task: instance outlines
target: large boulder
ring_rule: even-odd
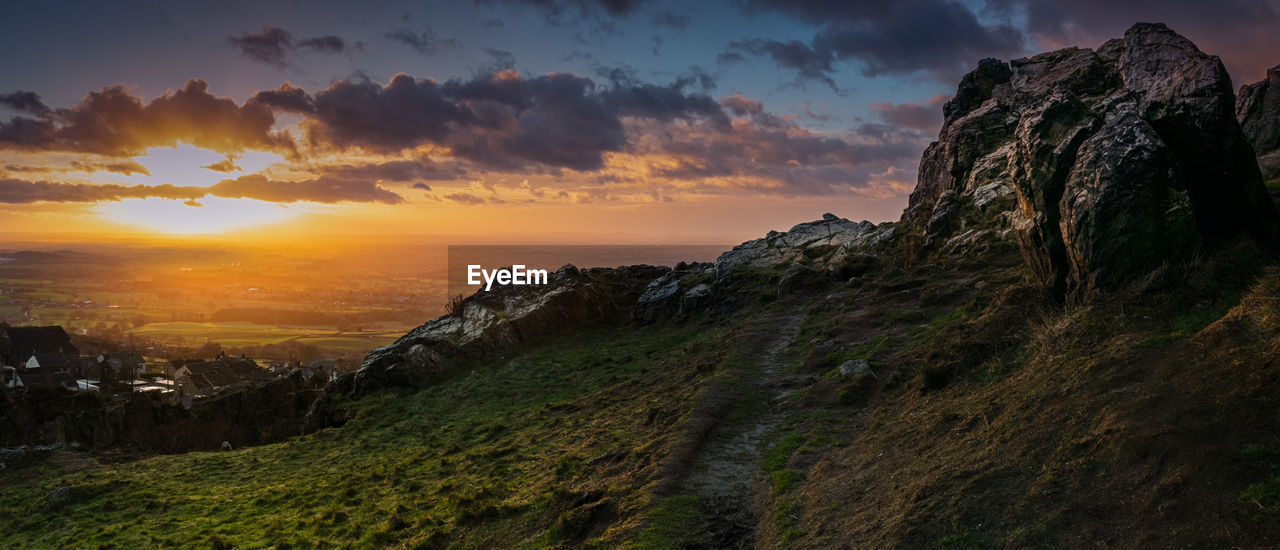
[[[1280,65],[1267,70],[1265,79],[1259,82],[1242,86],[1239,91],[1236,108],[1236,116],[1245,134],[1251,141],[1264,177],[1269,181],[1280,180]]]
[[[1269,200],[1249,142],[1236,119],[1230,79],[1218,57],[1203,54],[1191,42],[1161,24],[1140,23],[1096,50],[1067,48],[1005,63],[988,58],[962,80],[955,97],[944,106],[945,121],[938,140],[924,151],[917,184],[901,223],[923,238],[925,249],[954,247],[959,235],[1007,235],[1010,224],[1034,276],[1060,296],[1080,297],[1115,287],[1142,276],[1162,263],[1185,259],[1200,245],[1214,245],[1243,232],[1271,237],[1280,217]]]

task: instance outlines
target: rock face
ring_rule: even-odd
[[[923,154],[918,183],[901,223],[922,235],[926,247],[949,247],[981,237],[1015,235],[1024,257],[1036,276],[1059,296],[1084,296],[1140,277],[1163,262],[1185,258],[1200,244],[1214,244],[1244,231],[1270,237],[1280,216],[1268,198],[1251,148],[1235,117],[1230,79],[1218,58],[1201,53],[1192,43],[1163,25],[1140,23],[1096,50],[1069,48],[1004,63],[988,58],[962,80],[955,96],[944,106],[945,122],[938,139]]]
[[[879,226],[868,221],[854,222],[828,213],[820,220],[798,224],[786,232],[772,231],[765,237],[742,243],[717,258],[715,268],[718,277],[722,277],[737,266],[765,267],[796,260],[804,256],[806,249],[816,249],[820,247],[830,247],[841,253],[849,253],[862,247],[872,245],[893,238],[893,224],[883,224]]]
[[[1236,116],[1245,134],[1251,141],[1265,179],[1270,180],[1280,179],[1280,65],[1268,70],[1265,79],[1256,83],[1242,86],[1238,95],[1236,109]]]

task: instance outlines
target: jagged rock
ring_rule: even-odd
[[[701,283],[691,288],[685,292],[681,302],[680,311],[686,314],[706,307],[710,303],[711,295],[711,286],[706,283]]]
[[[1265,79],[1259,82],[1242,86],[1239,90],[1236,107],[1236,116],[1245,134],[1251,141],[1265,180],[1280,180],[1280,65],[1267,70]]]
[[[870,371],[870,362],[866,359],[853,359],[846,361],[839,366],[839,374],[842,376],[851,376],[860,373]]]
[[[770,231],[765,237],[743,243],[720,255],[715,262],[717,277],[724,277],[736,266],[766,267],[802,258],[806,249],[820,247],[832,247],[838,249],[850,250],[882,241],[892,232],[890,224],[880,228],[868,221],[854,222],[828,213],[820,220],[798,224],[786,232]]]
[[[1139,24],[1096,50],[1069,48],[1003,63],[987,59],[962,80],[955,97],[944,107],[945,121],[938,140],[924,151],[917,185],[901,223],[922,235],[925,248],[951,251],[980,239],[1001,238],[1003,227],[1014,226],[1022,254],[1036,277],[1059,296],[1092,294],[1140,277],[1163,262],[1184,259],[1201,243],[1212,245],[1244,231],[1272,237],[1280,216],[1267,198],[1251,149],[1235,117],[1229,77],[1218,58],[1203,54],[1192,43],[1161,24]]]
[[[680,298],[680,279],[685,274],[673,271],[654,280],[648,285],[637,301],[631,318],[642,324],[648,324],[657,320],[676,307]]]

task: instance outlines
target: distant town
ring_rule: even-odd
[[[269,380],[298,373],[305,379],[315,381],[330,381],[353,366],[336,360],[316,358],[306,363],[277,360],[260,361],[244,356],[231,356],[221,351],[211,357],[192,357],[168,359],[149,357],[138,351],[116,351],[85,355],[62,326],[0,326],[0,380],[9,389],[30,392],[92,392],[105,399],[126,398],[135,393],[150,392],[164,399],[189,407],[195,400],[234,390],[241,384]]]

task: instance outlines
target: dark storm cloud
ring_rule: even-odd
[[[284,67],[289,66],[291,57],[302,49],[322,53],[342,53],[350,50],[347,42],[339,36],[329,35],[308,38],[295,42],[291,33],[284,29],[267,23],[258,32],[247,32],[226,39],[227,44],[236,49],[246,58],[257,62]]]
[[[631,117],[663,121],[705,119],[722,128],[729,123],[718,103],[706,95],[683,92],[684,82],[663,86],[640,83],[599,87],[590,79],[562,72],[526,78],[513,71],[501,71],[466,80],[456,79],[439,84],[431,80],[418,80],[399,74],[384,88],[369,82],[339,81],[311,98],[314,109],[306,124],[310,144],[340,149],[357,148],[389,153],[427,144],[446,146],[457,156],[491,169],[516,170],[530,164],[585,170],[602,168],[604,153],[624,150],[627,141],[622,118]]]
[[[0,94],[0,106],[6,107],[14,111],[36,115],[42,115],[49,112],[49,108],[45,106],[38,95],[32,92],[26,91],[18,91],[8,94]]]
[[[6,123],[0,123],[0,149],[67,151],[114,156],[137,156],[154,146],[176,146],[180,141],[224,153],[231,153],[249,149],[292,151],[292,143],[287,136],[271,131],[276,118],[270,108],[250,102],[240,107],[233,100],[210,95],[206,81],[197,79],[187,82],[182,89],[169,92],[146,104],[122,86],[111,86],[89,94],[77,105],[68,109],[57,109],[37,117],[16,117]]]
[[[868,105],[870,111],[887,124],[930,132],[937,132],[943,121],[942,106],[950,97],[945,94],[940,94],[922,103],[903,103],[895,104],[891,102],[873,102]]]
[[[758,38],[732,43],[726,54],[766,56],[780,66],[795,71],[800,82],[815,81],[830,85],[835,59],[858,62],[864,75],[872,76],[923,73],[949,83],[984,57],[1008,58],[1021,52],[1024,45],[1024,37],[1020,30],[1006,24],[984,24],[966,4],[952,0],[906,0],[899,2],[833,2],[826,0],[747,0],[746,5],[750,11],[781,13],[819,27],[818,32],[809,43]]]
[[[280,203],[307,202],[328,203],[351,202],[397,204],[404,201],[402,197],[371,182],[323,178],[301,181],[273,181],[262,175],[254,174],[219,182],[209,188],[209,194],[225,198],[247,198]]]
[[[402,28],[386,33],[384,37],[409,46],[422,55],[430,56],[447,49],[453,50],[460,49],[463,45],[457,39],[439,36],[430,26],[424,26],[424,30],[420,32]]]
[[[471,120],[470,113],[442,95],[438,84],[432,80],[417,80],[399,73],[385,87],[369,82],[339,81],[312,97],[313,110],[307,135],[313,144],[330,145],[341,149],[356,147],[382,152],[392,152],[426,143],[443,143],[454,125]]]

